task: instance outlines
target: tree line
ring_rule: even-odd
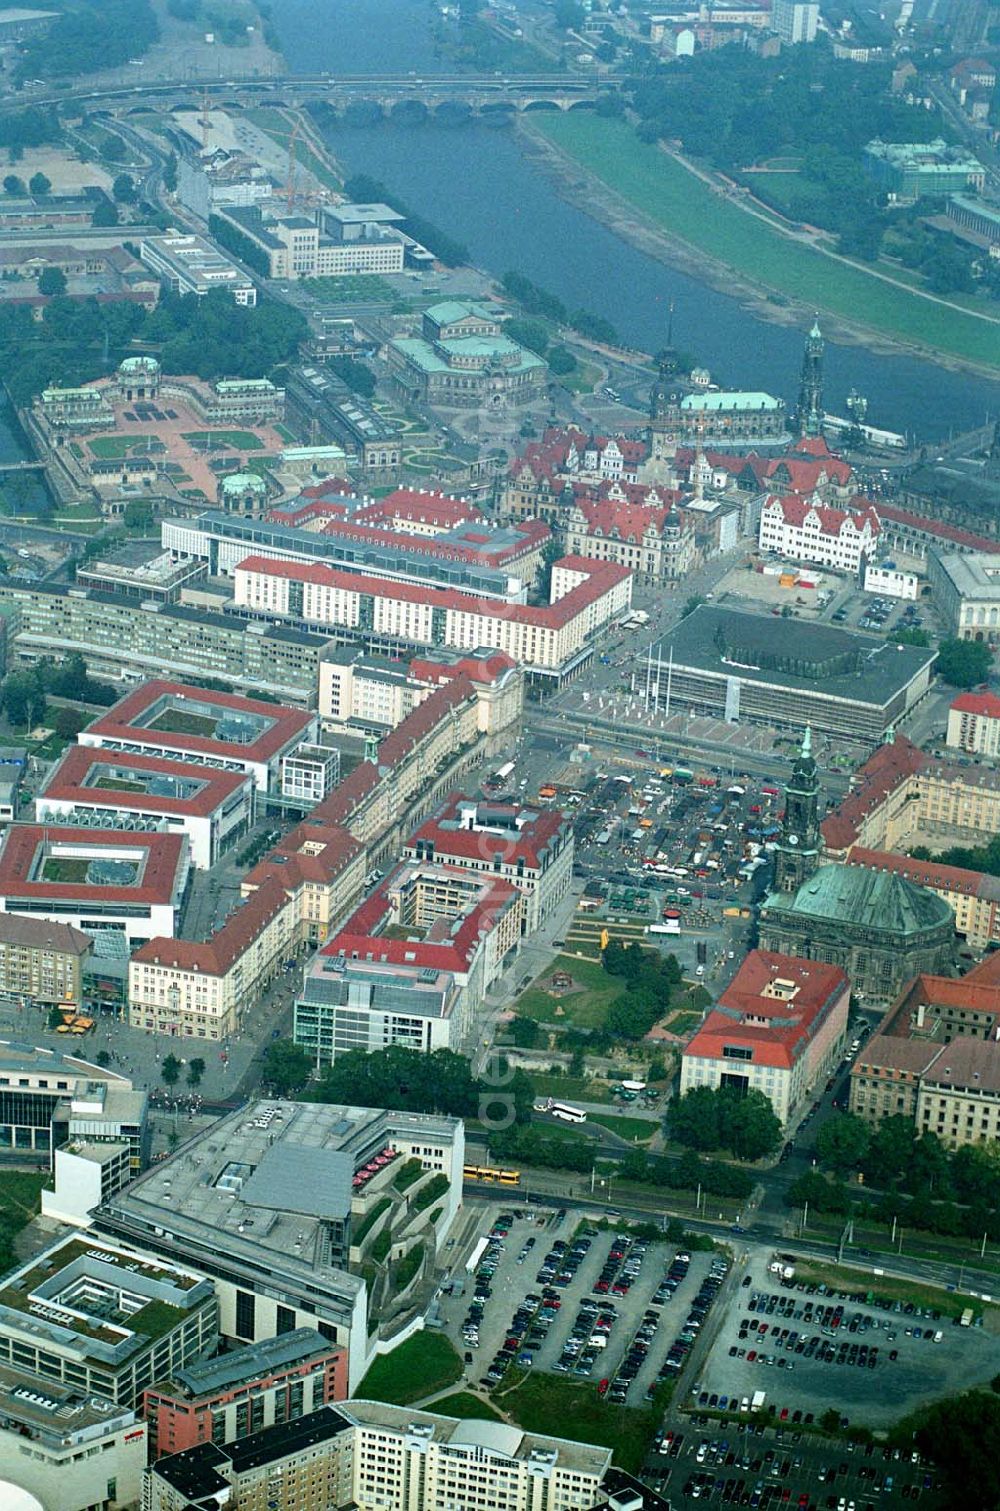
[[[79,702],[109,706],[121,695],[113,686],[90,677],[83,657],[77,653],[61,661],[44,658],[27,668],[9,672],[0,684],[0,702],[11,725],[20,728],[32,728],[45,720],[48,709],[47,699],[49,695]],[[57,710],[57,731],[71,737],[82,727],[76,709]],[[59,714],[74,715],[63,720],[65,729],[59,728]],[[69,725],[74,722],[77,727],[70,730]],[[87,715],[82,723],[90,721]]]
[[[615,327],[605,318],[582,309],[570,310],[557,296],[535,284],[524,275],[515,271],[508,271],[502,277],[501,284],[507,294],[520,305],[526,315],[548,320],[558,325],[567,326],[586,338],[606,345],[617,345],[619,338]]]
[[[121,65],[133,57],[142,57],[161,36],[150,0],[101,0],[100,5],[84,3],[62,12],[45,33],[29,40],[25,46],[17,68],[17,79],[47,78],[71,75],[80,76]]]

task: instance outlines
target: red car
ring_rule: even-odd
[[[600,1397],[604,1396],[608,1390],[610,1381],[609,1378],[605,1378],[600,1380],[597,1386],[597,1392]]]
[[[751,1363],[756,1360],[757,1355],[755,1350],[750,1350],[747,1355],[747,1362]]]

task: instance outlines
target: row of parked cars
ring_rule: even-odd
[[[573,1241],[556,1240],[544,1258],[535,1279],[537,1284],[550,1284],[564,1289],[570,1285],[597,1235],[596,1229],[584,1229]]]
[[[723,1283],[728,1269],[728,1262],[721,1257],[715,1257],[690,1307],[688,1317],[669,1350],[651,1391],[680,1370],[693,1346]],[[665,1284],[677,1286],[687,1272],[691,1256],[679,1253],[665,1277]]]

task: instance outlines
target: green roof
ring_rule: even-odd
[[[440,325],[453,323],[471,317],[490,320],[496,320],[499,316],[486,306],[480,303],[451,300],[443,301],[428,308],[425,313],[431,320]]]
[[[938,894],[916,885],[894,873],[847,865],[827,865],[820,868],[792,894],[774,893],[765,898],[763,917],[779,922],[795,919],[818,919],[897,938],[912,938],[937,929],[943,924],[954,921],[951,908]]]
[[[404,338],[393,341],[391,346],[423,371],[429,373],[462,372],[462,368],[452,366],[446,359],[449,354],[456,357],[467,356],[496,357],[501,359],[514,353],[519,353],[519,361],[505,366],[505,372],[525,371],[544,367],[542,360],[533,354],[519,347],[507,338],[477,338],[469,337],[432,344],[421,338]]]
[[[721,391],[687,395],[681,402],[680,409],[705,412],[775,410],[782,407],[782,401],[767,393],[758,391]]]
[[[266,481],[256,473],[244,472],[238,472],[226,476],[223,480],[222,486],[224,492],[247,489],[253,491],[266,489]]]
[[[158,371],[160,364],[155,358],[146,356],[134,356],[125,358],[120,364],[119,370],[123,372],[148,371]]]

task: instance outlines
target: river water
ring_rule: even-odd
[[[636,250],[578,208],[560,199],[547,175],[522,152],[514,132],[473,123],[457,127],[384,123],[367,127],[331,126],[327,139],[346,169],[379,177],[423,214],[469,246],[474,263],[497,275],[516,269],[559,296],[568,306],[585,308],[608,317],[628,344],[651,351],[665,344],[669,302],[674,301],[674,345],[693,352],[725,386],[766,389],[795,401],[804,332],[760,319],[734,299]],[[429,0],[272,0],[274,19],[291,70],[343,73],[414,72],[419,76],[456,69],[453,61],[436,50],[432,32],[436,11]],[[842,414],[847,393],[853,386],[870,397],[869,422],[934,442],[1000,413],[1000,384],[910,357],[874,354],[860,346],[827,344],[825,380],[826,408]]]

